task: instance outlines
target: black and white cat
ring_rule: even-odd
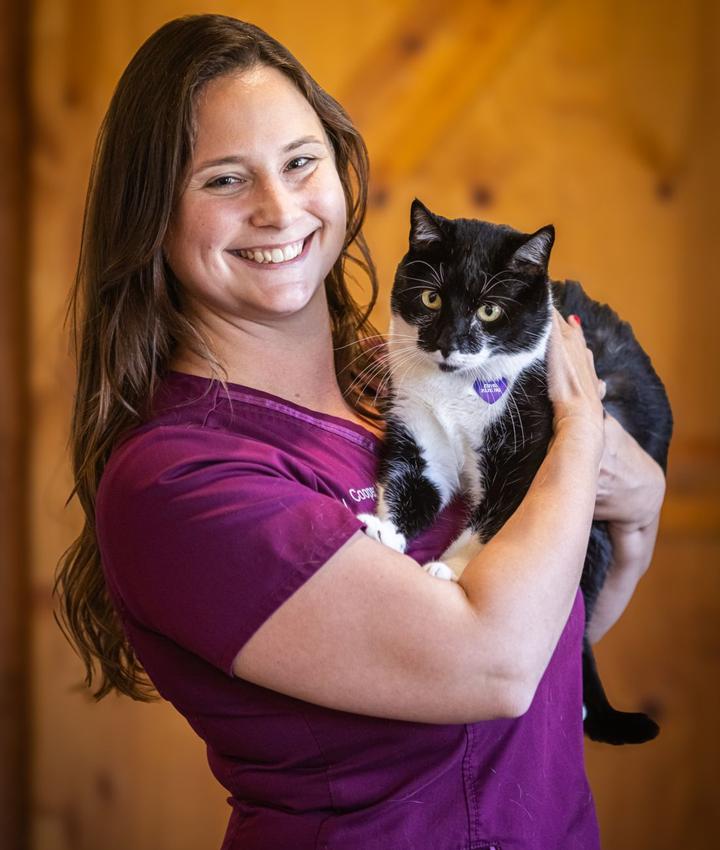
[[[552,406],[547,394],[546,359],[553,302],[563,315],[578,314],[599,375],[607,384],[604,406],[665,470],[673,420],[664,387],[630,329],[611,309],[588,298],[577,282],[550,282],[547,271],[555,231],[551,225],[529,234],[479,220],[450,220],[432,213],[417,198],[412,204],[409,250],[398,266],[391,298],[392,317],[388,342],[389,390],[383,404],[387,428],[380,461],[377,515],[362,515],[368,534],[403,552],[408,540],[429,526],[456,494],[463,493],[469,509],[469,526],[441,557],[424,568],[440,578],[455,578],[519,506],[544,456],[552,433]],[[593,739],[618,744],[650,740],[660,730],[646,714],[617,712],[607,702],[587,637],[582,651],[586,734]],[[609,566],[612,550],[606,524],[593,523],[581,584],[588,622]]]

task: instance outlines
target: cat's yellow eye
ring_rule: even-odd
[[[477,314],[480,319],[485,322],[492,322],[497,320],[502,315],[502,311],[500,307],[496,305],[484,304],[478,309]]]
[[[427,289],[422,291],[421,296],[422,303],[428,308],[432,310],[439,310],[442,302],[439,294],[435,290]]]

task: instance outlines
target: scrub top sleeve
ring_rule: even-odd
[[[112,593],[126,616],[130,616],[232,675],[231,665],[239,650],[270,615],[328,560],[363,525],[342,502],[312,488],[312,473],[295,471],[293,461],[267,445],[217,432],[208,437],[207,429],[156,428],[129,441],[114,452],[102,478],[96,505],[97,535],[104,570]]]

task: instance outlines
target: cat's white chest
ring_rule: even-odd
[[[395,411],[420,448],[427,467],[426,474],[438,489],[444,503],[458,490],[468,491],[474,502],[482,497],[482,471],[479,465],[479,451],[488,427],[504,414],[509,390],[492,405],[480,397],[469,380],[463,380],[450,375],[420,371],[405,375],[396,388]]]
[[[522,372],[540,362],[544,356],[550,333],[550,321],[533,347],[513,354],[478,353],[476,362],[460,373],[441,372],[433,358],[424,354],[408,364],[408,340],[417,335],[417,330],[398,317],[393,315],[390,349],[394,391],[393,414],[412,436],[426,464],[423,474],[436,486],[445,505],[457,491],[465,491],[476,505],[483,497],[482,449],[489,427],[506,415],[514,439],[522,440],[522,428],[512,396],[513,386]],[[494,377],[503,390],[496,393],[479,393],[474,387],[474,377],[478,374]]]

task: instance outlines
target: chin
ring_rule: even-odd
[[[268,293],[267,299],[257,306],[256,310],[261,313],[270,314],[279,318],[287,318],[302,313],[318,300],[318,293],[324,294],[322,286],[311,290],[307,290],[303,288],[297,288],[289,292]]]

